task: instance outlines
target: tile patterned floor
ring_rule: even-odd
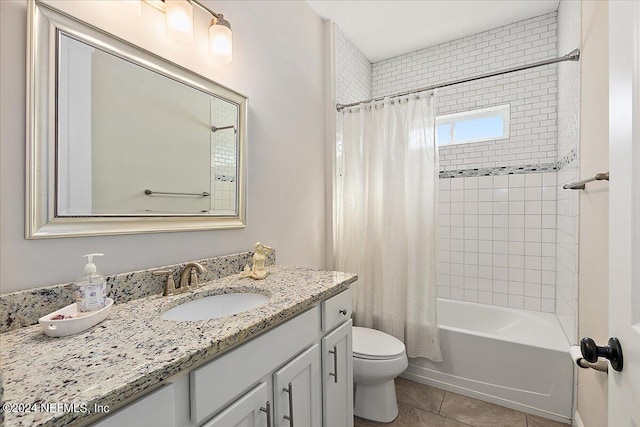
[[[354,427],[379,427],[383,426],[396,427],[568,427],[568,424],[563,424],[507,408],[414,382],[400,378],[396,378],[396,390],[399,408],[399,416],[394,422],[387,424],[373,422],[356,417],[354,421]]]

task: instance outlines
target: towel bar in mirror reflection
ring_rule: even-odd
[[[205,197],[209,197],[210,193],[205,192],[199,193],[174,192],[167,192],[153,191],[148,189],[144,189],[144,194],[149,196],[152,195],[161,195],[182,196],[186,196]]]

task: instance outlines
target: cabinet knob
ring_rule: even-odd
[[[621,371],[623,367],[623,357],[621,344],[617,338],[613,337],[609,338],[607,346],[597,346],[594,340],[588,337],[581,338],[580,347],[584,359],[591,363],[596,363],[599,357],[603,357],[610,361],[612,368],[617,371]]]
[[[347,310],[343,308],[344,309],[339,310],[339,313],[346,316],[347,314]]]

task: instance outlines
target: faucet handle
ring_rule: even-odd
[[[170,296],[174,294],[176,290],[175,283],[173,276],[174,269],[168,269],[166,270],[158,270],[151,272],[155,276],[166,276],[166,281],[163,296]]]
[[[196,267],[191,267],[190,271],[189,280],[189,286],[194,286],[195,288],[198,284],[198,276],[196,272]]]

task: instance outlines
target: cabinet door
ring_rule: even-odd
[[[271,404],[268,402],[269,396],[267,384],[263,382],[232,403],[228,408],[203,425],[203,427],[266,427],[271,424],[266,421],[271,415]]]
[[[318,335],[320,320],[319,307],[314,307],[279,326],[272,330],[266,332],[190,372],[190,392],[191,418],[193,422],[199,425],[226,406],[230,404],[234,396],[239,396],[263,378],[270,376],[278,367],[298,354],[315,340]]]
[[[353,423],[353,370],[352,347],[352,321],[349,320],[322,339],[323,381],[323,415],[325,427],[351,427]]]
[[[316,344],[288,363],[274,374],[274,418],[276,427],[318,427],[322,426],[321,367],[320,345]]]

